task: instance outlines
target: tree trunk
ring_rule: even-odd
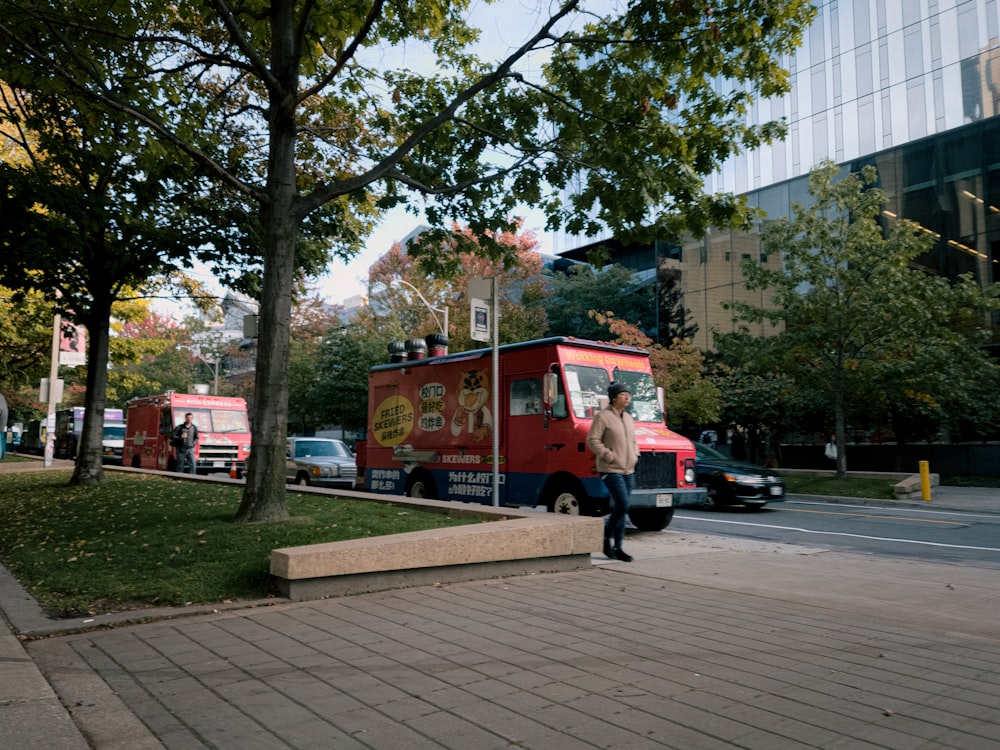
[[[92,486],[104,482],[103,459],[103,427],[108,379],[107,368],[96,363],[108,363],[111,310],[110,294],[107,290],[98,290],[94,295],[94,301],[87,319],[87,372],[85,402],[85,416],[77,452],[76,464],[70,485]],[[89,288],[94,289],[96,284]]]
[[[294,268],[294,254],[296,230],[290,207],[282,211],[276,207],[265,219],[268,248],[265,259],[259,322],[260,326],[259,345],[253,400],[251,454],[248,461],[246,489],[236,517],[237,521],[267,521],[288,518],[285,500],[285,458],[287,442],[288,408],[288,363]]]
[[[292,297],[295,274],[295,245],[301,217],[297,213],[297,177],[295,165],[295,127],[294,113],[297,72],[294,51],[294,4],[286,1],[272,4],[272,67],[276,83],[270,90],[269,155],[266,194],[262,207],[262,221],[264,228],[264,268],[260,307],[257,369],[255,377],[251,449],[246,476],[246,488],[235,520],[249,522],[287,519],[285,472],[288,418],[288,369]]]
[[[845,387],[842,369],[838,369],[835,397],[835,416],[836,454],[836,477],[842,480],[846,475],[847,470],[846,453],[846,434],[845,397]]]

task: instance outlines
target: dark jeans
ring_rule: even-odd
[[[177,470],[182,473],[187,473],[196,474],[196,468],[194,446],[178,448],[177,457]]]
[[[611,513],[606,519],[604,535],[606,539],[611,539],[614,547],[621,549],[623,541],[630,496],[634,485],[634,474],[622,474],[608,473],[601,476],[610,493],[611,503]]]

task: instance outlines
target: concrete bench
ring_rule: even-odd
[[[921,476],[918,474],[908,476],[894,485],[894,497],[898,500],[922,499],[922,489]],[[929,478],[931,487],[939,485],[939,474],[929,474]]]
[[[482,506],[474,511],[470,506],[446,502],[392,498],[393,504],[455,514],[456,510],[480,518],[482,522],[453,527],[271,550],[270,569],[283,596],[296,601],[408,587],[546,572],[558,572],[590,567],[590,555],[603,549],[603,519]],[[338,493],[386,503],[386,496],[374,496],[367,493]]]

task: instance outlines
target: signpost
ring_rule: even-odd
[[[469,280],[470,313],[471,339],[479,341],[492,343],[492,410],[494,423],[492,433],[492,470],[493,476],[492,505],[499,506],[499,450],[501,425],[506,426],[506,422],[501,416],[499,410],[499,394],[501,386],[499,375],[499,292],[498,276],[474,278]]]

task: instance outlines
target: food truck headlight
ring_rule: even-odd
[[[250,452],[251,448],[250,444],[246,444],[242,446],[242,448],[243,452],[248,455]]]
[[[684,479],[687,484],[696,484],[696,476],[695,459],[689,458],[685,459],[684,474]]]

